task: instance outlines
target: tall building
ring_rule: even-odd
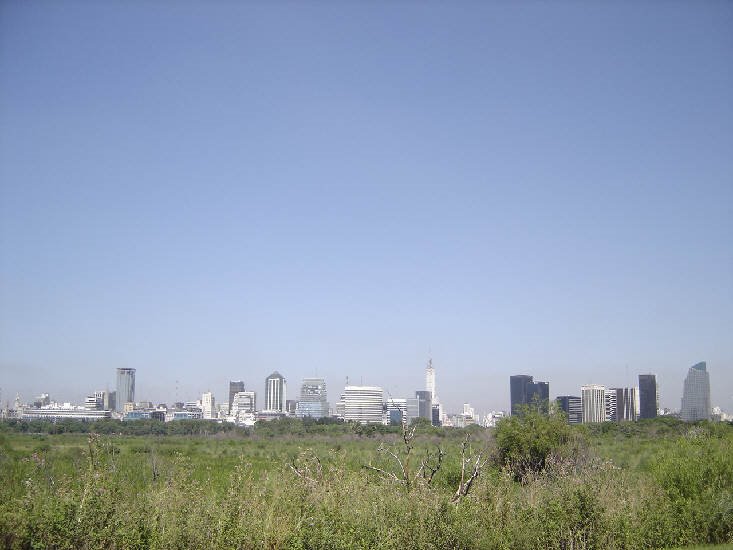
[[[510,391],[511,413],[514,415],[521,414],[521,409],[526,406],[538,406],[541,412],[547,413],[549,405],[549,382],[534,382],[532,376],[526,375],[514,375],[510,377]]]
[[[229,381],[229,395],[228,404],[230,413],[231,413],[233,402],[234,397],[237,393],[245,391],[245,386],[243,381]]]
[[[582,422],[582,410],[581,397],[577,396],[569,396],[558,396],[556,399],[558,406],[565,414],[569,424],[578,424]]]
[[[639,418],[643,419],[654,418],[657,416],[657,412],[659,408],[658,393],[656,378],[655,374],[641,374],[638,376],[639,386]]]
[[[684,382],[681,406],[681,418],[685,421],[709,420],[711,416],[710,389],[709,373],[706,371],[706,362],[701,362],[692,366],[689,370]]]
[[[215,399],[212,392],[206,392],[202,394],[201,405],[204,420],[205,419],[216,419],[215,404]]]
[[[607,418],[607,420],[612,420],[616,422],[633,421],[638,419],[638,412],[639,405],[637,398],[636,388],[612,388],[605,393],[613,393],[614,407],[614,411],[613,418]]]
[[[344,419],[347,421],[354,421],[364,423],[374,423],[379,424],[383,423],[384,416],[383,395],[383,388],[374,386],[346,386],[343,394],[344,406]]]
[[[426,381],[425,390],[430,392],[430,397],[431,401],[435,401],[436,393],[435,370],[432,365],[432,357],[428,362],[426,369]]]
[[[581,389],[582,423],[600,423],[605,421],[606,413],[605,386],[601,385],[583,385]]]
[[[387,422],[391,425],[400,425],[403,421],[407,422],[407,400],[403,398],[393,398],[389,397],[386,402],[386,412]]]
[[[238,392],[233,396],[232,405],[230,409],[230,416],[238,417],[242,414],[254,414],[256,411],[256,395],[254,391],[241,391],[243,392]]]
[[[324,378],[304,378],[301,385],[300,396],[295,414],[300,417],[309,417],[317,419],[327,417],[329,412],[329,408],[327,400],[327,388]]]
[[[265,412],[277,412],[286,413],[286,381],[284,377],[276,371],[266,379],[265,402]]]
[[[418,415],[420,418],[424,418],[432,422],[432,401],[431,392],[426,390],[422,391],[419,390],[415,392],[415,396],[418,400]]]
[[[135,377],[136,369],[132,368],[117,368],[116,410],[119,412],[123,412],[125,403],[134,403],[135,399]]]
[[[605,410],[605,421],[609,422],[617,420],[616,410],[617,406],[616,396],[616,392],[614,388],[606,389],[604,394]]]

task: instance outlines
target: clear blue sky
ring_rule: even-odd
[[[580,384],[633,385],[638,373],[657,372],[663,406],[678,408],[687,367],[705,359],[711,376],[713,403],[733,411],[733,4],[729,2],[398,3],[72,2],[5,1],[0,4],[0,384],[3,402],[48,391],[58,400],[74,400],[113,383],[115,367],[137,367],[137,398],[164,401],[192,399],[209,389],[224,399],[229,379],[240,379],[261,394],[266,376],[275,369],[286,375],[292,395],[303,375],[324,375],[334,402],[346,379],[384,386],[395,397],[423,388],[425,362],[432,351],[439,394],[452,411],[468,400],[479,410],[508,408],[510,374],[525,373],[550,382],[551,395],[578,393]]]

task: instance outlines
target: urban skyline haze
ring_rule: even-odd
[[[136,396],[153,402],[192,399],[209,390],[225,403],[229,380],[241,380],[260,394],[266,376],[276,370],[295,384],[312,375],[326,378],[332,401],[346,382],[381,386],[393,396],[411,396],[424,386],[424,366],[432,355],[440,403],[457,412],[465,401],[480,410],[509,409],[508,376],[522,373],[550,383],[550,395],[578,395],[580,385],[636,386],[638,374],[656,373],[661,406],[678,410],[688,367],[704,360],[710,373],[712,404],[733,410],[733,104],[733,3],[506,3],[420,4],[108,3],[0,2],[0,380],[3,402],[48,391],[53,398],[82,401],[88,392],[115,386],[115,368],[136,368]]]

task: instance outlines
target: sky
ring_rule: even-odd
[[[19,393],[24,402],[45,391],[58,401],[79,401],[95,389],[114,388],[116,367],[137,368],[136,399],[162,402],[197,399],[206,390],[224,401],[232,378],[263,395],[265,378],[275,369],[285,376],[293,397],[303,376],[325,376],[332,404],[347,382],[379,385],[395,398],[424,388],[424,368],[432,356],[440,399],[450,412],[469,402],[479,411],[509,409],[509,375],[526,373],[550,382],[550,395],[579,394],[580,385],[635,386],[638,373],[657,373],[661,406],[679,409],[684,376],[693,363],[707,361],[713,404],[733,412],[733,5],[729,2],[110,2],[12,1],[0,2],[0,386],[3,405]]]

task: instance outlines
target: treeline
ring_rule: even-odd
[[[314,419],[310,418],[279,418],[271,420],[258,422],[254,427],[241,427],[225,422],[221,423],[208,420],[177,420],[170,422],[146,419],[123,421],[115,419],[103,419],[90,422],[81,420],[65,419],[57,421],[8,419],[0,422],[0,432],[13,433],[35,433],[51,435],[69,433],[91,433],[103,435],[211,435],[223,433],[246,437],[256,433],[260,436],[311,435],[341,435],[352,434],[364,437],[373,437],[390,433],[399,434],[401,427],[370,424],[349,423],[333,418]],[[432,428],[426,419],[415,419],[421,428],[439,433],[443,430],[439,428]]]

